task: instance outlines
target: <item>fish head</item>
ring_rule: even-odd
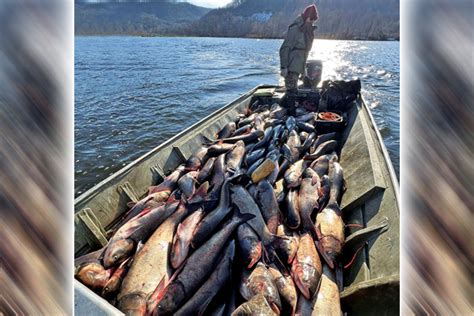
[[[111,277],[104,287],[102,291],[102,296],[105,297],[111,297],[118,289],[119,288],[121,279],[113,276],[114,277]]]
[[[319,276],[317,271],[315,267],[306,263],[299,261],[297,255],[292,263],[291,269],[291,273],[293,280],[298,288],[302,294],[306,299],[310,300],[314,294],[317,288],[319,280]]]
[[[318,243],[318,247],[322,256],[331,269],[334,269],[336,260],[339,254],[341,253],[342,245],[341,241],[340,241],[335,238],[331,236],[324,236],[324,237],[320,239]]]
[[[324,176],[320,177],[321,181],[321,186],[325,188],[325,189],[330,187],[330,180],[328,175],[322,175]]]
[[[119,299],[118,306],[118,307],[121,311],[127,315],[145,315],[146,313],[146,301],[143,295],[135,293],[131,293],[133,294],[128,294]]]
[[[294,259],[298,249],[298,241],[296,238],[288,236],[278,236],[274,238],[273,243],[279,257],[284,260],[289,264],[291,264]]]
[[[287,248],[288,264],[291,264],[295,257],[298,249],[298,239],[293,237],[289,237],[289,240],[287,244]]]
[[[134,241],[129,238],[125,239],[121,239],[114,242],[108,246],[104,256],[103,263],[104,261],[104,267],[107,269],[111,267],[119,264],[128,258],[133,253],[134,249]]]
[[[249,287],[253,295],[256,295],[260,293],[264,293],[265,298],[270,306],[278,315],[280,314],[281,304],[280,297],[276,286],[273,281],[273,277],[271,273],[263,263],[259,262],[254,269],[251,274],[249,278]]]
[[[302,176],[304,177],[302,178],[311,178],[315,175],[315,171],[314,170],[310,168],[306,168],[303,172]]]
[[[339,160],[337,153],[334,150],[333,152],[327,155],[329,162],[329,163],[338,162]]]
[[[153,315],[171,315],[176,309],[178,302],[183,302],[184,298],[185,300],[184,294],[186,290],[181,282],[172,282],[165,288],[162,293],[158,298],[158,303],[156,307],[153,312]]]
[[[79,268],[76,274],[76,278],[82,283],[88,287],[92,289],[99,289],[103,288],[106,284],[109,278],[109,274],[104,267],[100,263],[96,262],[91,262],[93,263],[88,263]]]
[[[250,261],[248,265],[248,267],[249,269],[253,267],[260,259],[262,256],[262,245],[261,241],[257,241],[252,248],[250,254]]]
[[[241,243],[241,248],[246,248],[241,250],[244,252],[244,257],[245,263],[248,269],[250,269],[255,266],[256,263],[261,259],[262,253],[262,243],[254,238],[250,237],[247,237],[240,241]]]
[[[247,300],[251,299],[253,295],[249,287],[248,279],[248,275],[247,273],[243,273],[243,274],[241,277],[241,281],[239,287],[239,291],[242,297]]]

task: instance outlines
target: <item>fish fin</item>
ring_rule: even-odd
[[[235,205],[234,210],[233,219],[231,220],[236,220],[242,223],[252,219],[256,216],[255,215],[248,213],[242,213],[240,209],[236,206]]]
[[[179,223],[177,228],[175,236],[174,235],[175,240],[179,240],[177,239],[180,238],[183,233],[184,230],[183,223],[182,221],[181,223]]]
[[[165,203],[165,204],[169,204],[179,201],[179,199],[177,197],[177,190],[176,190],[171,194],[170,195],[166,202]]]
[[[107,240],[110,240],[112,238],[116,231],[116,229],[112,228],[106,231],[106,235],[105,236]]]
[[[280,309],[276,303],[272,302],[271,304],[270,302],[270,306],[273,311],[278,315],[280,315]]]
[[[202,302],[198,312],[198,316],[202,316],[205,315],[205,312],[208,306],[214,297],[215,296],[211,296],[203,302]]]
[[[314,225],[314,229],[316,234],[317,240],[319,240],[323,237],[321,232],[320,229],[319,225]]]
[[[184,260],[182,264],[177,268],[176,269],[169,279],[168,284],[169,284],[176,279],[176,277],[180,274],[184,267],[184,263],[188,260]]]
[[[167,275],[165,274],[158,284],[154,291],[152,292],[146,297],[147,315],[152,315],[158,304],[166,292],[167,291],[165,291],[171,281],[172,280],[167,280]]]
[[[169,277],[167,281],[164,279],[167,277],[167,273],[162,279],[153,293],[159,290],[158,295],[159,293],[160,295],[158,300],[157,298],[157,304],[161,300],[163,296],[166,292],[166,288],[174,281],[181,272],[183,270],[186,260],[184,260],[179,267],[177,267],[173,274]],[[161,283],[161,288],[159,289],[160,285]]]
[[[234,174],[229,178],[228,177],[228,181],[234,184],[240,184],[245,187],[245,186],[249,184],[251,180],[251,177],[245,173],[240,170],[238,172]]]
[[[142,217],[146,215],[152,211],[150,210],[152,210],[154,209],[150,207],[146,207],[145,209],[141,211],[138,215],[133,218],[136,219],[137,219]]]
[[[270,260],[269,255],[266,248],[264,247],[262,247],[262,252],[261,259],[262,263],[266,266],[268,266],[271,261],[272,263],[272,260]]]
[[[227,171],[229,174],[230,175],[232,176],[235,175],[238,170],[234,169],[236,168],[229,167],[228,166]]]
[[[150,195],[156,192],[155,191],[157,188],[158,190],[159,185],[155,186],[152,186],[148,188],[148,193],[146,194]]]
[[[183,240],[182,236],[185,232],[183,223],[179,223],[176,233],[173,239],[173,242],[171,247],[170,260],[172,267],[175,269],[179,268],[184,260],[181,258],[182,254],[181,254],[184,249]]]
[[[213,140],[201,134],[202,140],[203,138],[202,144],[205,145],[209,145],[214,144],[218,141],[214,140]]]
[[[285,235],[281,236],[283,235],[273,235],[273,240],[277,239],[284,240],[289,240],[290,238],[290,236]]]
[[[294,162],[291,156],[289,156],[283,153],[281,153],[281,156],[285,159],[291,164],[289,165],[293,165],[294,163]]]
[[[141,251],[144,246],[144,243],[142,241],[138,241],[135,254],[136,255]]]
[[[160,184],[155,186],[148,187],[148,195],[149,197],[152,193],[153,194],[165,191],[171,191],[169,187],[167,186],[170,184],[165,184],[166,180]],[[145,203],[151,199],[154,197],[151,197],[147,199]]]
[[[185,167],[184,170],[186,172],[190,172],[199,170],[199,168],[193,167]]]
[[[206,211],[209,207],[209,205],[211,205],[220,200],[217,198],[206,198],[202,200],[202,206]],[[201,203],[201,202],[194,202],[197,203]],[[188,203],[189,205],[189,200]]]
[[[204,201],[204,198],[208,191],[209,187],[209,181],[208,183],[207,181],[202,184],[199,187],[194,193],[187,201],[187,204],[194,204],[199,203]]]

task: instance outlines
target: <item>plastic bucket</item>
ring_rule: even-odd
[[[312,61],[307,61],[306,66],[306,74],[307,76],[311,81],[319,83],[321,79],[323,65],[321,60],[310,60]]]
[[[322,61],[318,60],[311,60],[306,62],[306,74],[304,78],[304,87],[309,89],[316,90],[316,89],[318,85],[321,80],[322,70]]]

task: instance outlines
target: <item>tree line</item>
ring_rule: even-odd
[[[224,8],[211,10],[176,1],[155,0],[149,3],[131,3],[83,4],[76,3],[76,34],[122,34],[230,37],[275,38],[283,38],[289,25],[301,12],[308,5],[315,2],[311,0],[235,0]],[[399,0],[324,0],[317,3],[320,17],[316,34],[317,38],[344,39],[369,39],[374,40],[399,39]]]

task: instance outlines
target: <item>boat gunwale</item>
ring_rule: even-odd
[[[392,185],[395,197],[397,208],[400,214],[400,204],[399,187],[399,183],[391,160],[389,154],[375,120],[371,111],[367,105],[363,96],[360,94],[361,103],[363,107],[367,113],[372,126],[373,124],[375,134],[380,145],[383,156],[388,169],[389,175],[390,180]]]

